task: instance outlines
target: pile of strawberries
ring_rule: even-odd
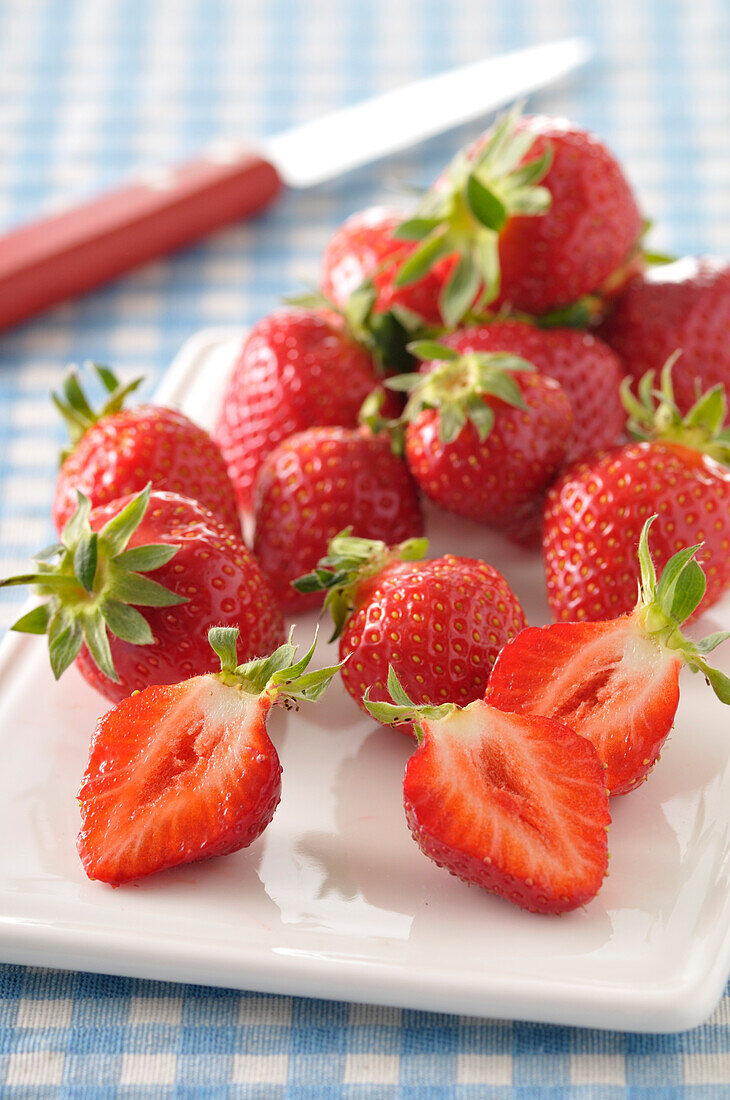
[[[38,555],[32,572],[1,582],[32,584],[43,599],[14,628],[46,635],[56,677],[75,661],[83,676],[116,705],[98,722],[81,791],[80,854],[89,877],[116,884],[184,862],[240,849],[261,834],[279,802],[281,767],[264,725],[270,705],[317,699],[338,671],[354,700],[381,723],[398,725],[419,742],[405,772],[404,797],[408,824],[422,851],[451,872],[537,912],[562,912],[594,897],[606,872],[609,796],[631,791],[647,777],[673,724],[681,664],[705,676],[722,702],[730,703],[730,680],[706,661],[727,633],[691,643],[680,628],[730,588],[730,437],[726,391],[730,384],[730,264],[707,258],[658,263],[643,250],[644,223],[622,168],[601,141],[572,123],[510,113],[456,158],[410,212],[375,208],[348,219],[325,249],[320,291],[266,316],[250,330],[233,369],[212,438],[180,413],[157,406],[122,407],[129,392],[106,367],[94,368],[106,400],[94,411],[74,371],[54,399],[71,429],[53,506],[59,541]],[[437,507],[486,526],[543,557],[554,626],[531,629],[507,580],[486,562],[458,556],[458,519],[454,523],[454,555],[428,560],[421,500],[425,495]],[[285,634],[283,617],[324,603],[340,638],[340,665],[312,672]],[[241,513],[253,519],[252,551],[241,534]]]

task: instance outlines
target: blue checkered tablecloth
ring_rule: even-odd
[[[12,226],[53,205],[97,190],[151,163],[180,159],[216,137],[263,135],[402,82],[497,51],[578,32],[592,38],[599,56],[585,75],[534,99],[534,106],[574,117],[604,135],[626,163],[646,209],[658,223],[651,242],[660,250],[730,252],[730,6],[726,0],[619,0],[594,4],[579,0],[347,0],[0,0],[0,226]],[[635,1035],[466,1018],[7,966],[0,968],[0,1096],[225,1096],[274,1098],[583,1097],[730,1097],[730,998],[704,1027],[678,1036]],[[319,254],[331,230],[346,214],[384,195],[387,179],[427,181],[468,134],[462,131],[316,191],[291,196],[255,224],[233,228],[169,261],[161,262],[0,337],[0,576],[10,573],[51,536],[49,514],[55,457],[62,433],[46,395],[68,361],[94,357],[126,372],[147,371],[149,393],[184,339],[204,325],[248,323],[275,304],[280,293],[316,276]],[[0,598],[0,625],[6,626],[23,596],[7,591]]]

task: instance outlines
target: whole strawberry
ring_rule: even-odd
[[[635,256],[643,222],[630,187],[616,159],[599,140],[587,131],[563,120],[534,116],[520,118],[513,110],[469,148],[461,152],[420,203],[414,215],[399,227],[395,235],[421,244],[402,264],[394,283],[400,288],[420,280],[446,257],[459,256],[440,295],[440,310],[447,325],[453,327],[470,311],[495,303],[532,314],[542,314],[565,307],[609,284],[612,291],[635,266]]]
[[[50,663],[57,679],[74,660],[85,680],[113,702],[152,684],[168,684],[215,669],[217,663],[206,638],[212,623],[240,628],[239,660],[270,652],[284,641],[283,620],[258,564],[242,542],[196,501],[167,492],[150,492],[149,486],[135,497],[118,500],[91,511],[90,501],[79,493],[77,510],[64,527],[61,543],[48,548],[33,572],[1,581],[0,585],[32,584],[45,601],[15,623],[13,630],[48,635]]]
[[[483,561],[452,556],[424,561],[427,539],[413,539],[391,549],[379,542],[340,535],[330,542],[328,557],[323,558],[314,572],[296,583],[301,592],[327,591],[326,603],[335,624],[334,637],[340,637],[340,658],[346,661],[341,674],[347,690],[362,708],[362,696],[368,688],[372,701],[387,700],[388,665],[392,665],[409,694],[418,703],[469,702],[482,696],[489,674],[500,648],[526,624],[522,608],[503,576]]]
[[[215,627],[208,634],[220,670],[170,685],[152,686],[120,702],[97,721],[79,797],[82,821],[77,847],[88,878],[118,885],[171,867],[234,852],[252,843],[270,823],[280,798],[282,768],[265,727],[271,704],[316,700],[326,688],[337,668],[306,671],[315,646],[295,664],[296,647],[287,642],[268,657],[237,664],[237,628]]]
[[[491,323],[468,326],[444,337],[442,343],[464,354],[471,352],[504,352],[527,361],[541,374],[557,381],[570,403],[573,417],[571,436],[563,463],[569,464],[589,453],[612,446],[620,439],[626,420],[626,413],[621,396],[621,383],[625,375],[621,362],[615,353],[600,339],[583,331],[559,327],[543,329],[523,320],[497,320]]]
[[[214,436],[224,455],[241,509],[252,507],[255,478],[266,455],[290,435],[310,427],[325,425],[357,426],[359,408],[367,395],[379,383],[372,356],[346,333],[342,318],[332,312],[314,309],[287,309],[275,312],[258,322],[249,333],[227,386]]]
[[[341,309],[345,309],[353,294],[367,283],[373,288],[375,295],[371,308],[373,316],[395,310],[412,314],[423,324],[439,327],[444,324],[438,299],[456,258],[447,258],[407,286],[396,286],[395,282],[399,269],[416,249],[416,243],[397,237],[395,232],[407,217],[403,214],[383,207],[374,207],[353,215],[336,231],[325,249],[322,264],[322,292]]]
[[[708,664],[707,654],[730,636],[729,632],[717,634],[696,643],[684,637],[680,629],[701,602],[706,580],[695,556],[699,546],[683,548],[669,560],[658,582],[648,544],[649,528],[658,521],[656,515],[645,522],[639,542],[638,559],[640,575],[639,598],[631,614],[600,622],[569,622],[524,630],[503,648],[492,672],[485,698],[492,706],[520,714],[558,718],[594,744],[606,769],[605,780],[611,794],[627,793],[643,782],[654,765],[673,724],[679,700],[678,676],[683,664],[704,676],[722,702],[730,705],[730,678]]]
[[[717,384],[723,384],[730,393],[730,342],[727,336],[730,326],[730,264],[725,260],[710,257],[692,258],[687,257],[672,263],[655,266],[630,281],[617,301],[614,310],[600,330],[603,337],[619,354],[629,372],[638,382],[649,369],[658,374],[669,355],[679,348],[682,354],[673,371],[675,398],[680,411],[687,412],[696,400],[698,394]]]
[[[414,704],[390,668],[387,687],[394,703],[364,700],[369,713],[384,725],[411,721],[419,744],[407,764],[404,779],[404,805],[411,834],[425,855],[452,874],[533,912],[559,914],[587,903],[600,889],[608,867],[607,834],[610,818],[603,766],[593,745],[559,720],[505,713],[479,699],[463,708],[449,703],[438,706]]]
[[[557,620],[604,620],[632,611],[640,578],[637,551],[642,528],[649,515],[659,514],[653,533],[654,555],[658,569],[663,569],[673,554],[687,546],[702,543],[696,557],[707,577],[707,588],[697,613],[720,599],[730,583],[730,436],[722,427],[727,410],[723,387],[716,387],[698,401],[683,420],[671,395],[671,359],[664,371],[662,388],[655,400],[652,371],[640,383],[641,401],[623,388],[631,416],[629,427],[633,434],[649,438],[617,448],[573,467],[550,490],[544,515],[543,543],[549,603]]]
[[[319,559],[326,554],[329,541],[347,526],[355,536],[394,544],[423,534],[423,522],[417,491],[405,462],[394,454],[385,437],[374,437],[361,430],[320,426],[291,436],[268,455],[259,472],[256,488],[254,551],[271,585],[280,607],[288,613],[319,605],[322,597],[318,593],[302,594],[291,585],[295,579],[314,569]]]
[[[123,408],[124,398],[142,382],[139,378],[124,387],[110,369],[94,364],[94,370],[108,395],[100,411],[94,411],[86,398],[75,370],[68,371],[60,394],[53,394],[53,399],[69,428],[71,444],[63,450],[53,505],[53,520],[59,533],[77,508],[77,490],[88,496],[93,508],[139,491],[149,483],[156,489],[180,494],[197,500],[237,536],[241,530],[234,490],[219,448],[205,431],[178,411],[162,406],[147,404],[128,409]]]
[[[408,400],[400,423],[386,425],[391,434],[405,427],[404,449],[409,468],[422,491],[443,508],[472,520],[507,530],[554,480],[569,446],[573,420],[569,401],[557,382],[539,373],[525,360],[505,353],[459,352],[463,334],[456,334],[449,345],[423,341],[410,345],[416,355],[425,359],[421,373],[401,376],[387,380],[386,386],[407,392]],[[463,342],[469,347],[468,329]],[[378,421],[370,421],[377,431]]]

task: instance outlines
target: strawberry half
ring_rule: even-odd
[[[524,715],[540,715],[561,720],[593,743],[606,767],[606,782],[612,795],[632,791],[648,776],[672,727],[679,700],[679,673],[683,664],[705,676],[720,700],[730,704],[730,679],[707,664],[706,655],[729,636],[730,632],[715,634],[695,644],[684,637],[679,628],[701,602],[706,578],[694,556],[699,547],[684,549],[670,559],[658,583],[648,546],[648,533],[655,516],[644,525],[639,548],[641,583],[639,600],[632,614],[604,622],[559,623],[545,628],[527,628],[505,645],[492,671],[485,698],[493,706]]]
[[[87,877],[116,885],[174,866],[237,851],[254,841],[270,822],[280,798],[281,764],[266,731],[266,717],[274,701],[317,700],[335,673],[337,668],[306,672],[315,646],[295,664],[296,647],[288,641],[270,656],[236,666],[237,628],[212,628],[209,633],[210,644],[222,663],[220,672],[194,678],[175,685],[153,686],[120,702],[98,720],[91,744],[89,761],[79,795],[82,823],[77,846]]]
[[[391,670],[388,683],[394,704],[366,702],[368,710],[380,723],[413,721],[420,744],[407,764],[404,781],[404,803],[409,829],[424,854],[462,880],[477,885],[533,912],[560,913],[581,906],[596,895],[608,870],[607,835],[610,817],[603,767],[592,744],[555,719],[508,714],[479,700],[462,709],[452,703],[437,707],[413,705]]]

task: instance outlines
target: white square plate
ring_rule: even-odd
[[[278,711],[269,726],[283,763],[283,797],[272,824],[248,850],[209,863],[187,866],[117,890],[86,880],[74,849],[79,818],[75,799],[95,719],[105,704],[72,669],[54,685],[42,639],[9,634],[0,652],[0,838],[0,957],[7,961],[456,1012],[631,1030],[680,1030],[702,1022],[722,994],[730,963],[730,799],[728,714],[698,677],[684,673],[677,726],[650,781],[634,794],[614,800],[610,835],[611,873],[598,898],[585,909],[557,918],[533,916],[460,882],[424,859],[410,838],[402,809],[401,775],[411,746],[406,736],[374,726],[336,682],[322,703],[290,716]],[[209,425],[241,336],[239,331],[211,330],[185,345],[156,395],[177,406]],[[487,559],[504,572],[521,599],[531,623],[547,621],[540,562],[485,531],[434,511],[428,516],[433,555],[451,551]],[[705,615],[700,628],[707,632],[730,625],[730,598]],[[309,640],[315,619],[309,615],[296,632],[300,643]],[[718,662],[730,672],[722,649]]]

